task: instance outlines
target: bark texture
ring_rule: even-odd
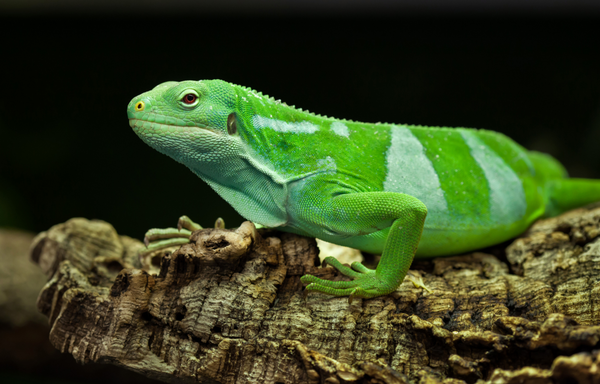
[[[71,353],[79,362],[106,362],[124,366],[147,376],[172,383],[454,383],[483,381],[493,383],[546,383],[567,382],[590,383],[600,381],[600,356],[597,350],[600,339],[600,209],[580,209],[553,219],[540,221],[506,249],[498,248],[457,257],[439,258],[412,265],[432,292],[417,288],[407,279],[393,295],[367,300],[356,299],[350,306],[347,299],[311,293],[304,299],[299,277],[308,273],[331,279],[342,279],[331,268],[318,268],[318,250],[314,240],[290,234],[266,231],[259,234],[248,221],[235,230],[205,229],[194,233],[187,244],[171,254],[138,259],[141,242],[117,234],[107,222],[73,219],[37,236],[32,247],[32,257],[50,277],[38,300],[39,310],[51,319],[50,342],[60,350]]]

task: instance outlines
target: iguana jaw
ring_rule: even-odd
[[[151,147],[164,154],[187,166],[196,172],[208,172],[211,168],[203,166],[208,162],[219,160],[225,157],[232,157],[236,152],[225,151],[221,148],[231,148],[230,137],[215,129],[209,127],[180,125],[152,122],[142,119],[130,118],[129,123],[135,134]]]
[[[169,133],[170,131],[177,130],[187,131],[188,130],[200,129],[208,133],[217,135],[221,133],[218,130],[205,126],[198,124],[194,126],[183,126],[171,124],[158,123],[136,118],[130,118],[129,123],[130,127],[139,135],[143,135],[148,132],[155,134]]]

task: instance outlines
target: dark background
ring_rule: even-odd
[[[148,147],[130,130],[125,109],[131,98],[167,80],[219,78],[251,87],[313,112],[361,121],[485,128],[503,132],[528,148],[546,151],[560,159],[574,176],[600,178],[600,18],[581,15],[470,15],[418,14],[320,16],[198,14],[194,15],[97,16],[91,14],[0,18],[2,40],[2,81],[0,99],[0,224],[39,232],[75,216],[103,219],[113,224],[120,233],[141,238],[147,228],[173,226],[180,215],[187,214],[206,227],[221,215],[229,226],[236,226],[243,220],[212,190],[183,166]]]
[[[497,3],[490,9],[479,9],[465,1],[460,7],[436,8],[435,1],[420,7],[410,3],[405,7],[367,6],[344,10],[333,1],[327,9],[302,7],[302,2],[288,2],[294,7],[272,8],[265,2],[239,10],[235,4],[213,8],[152,9],[141,14],[136,11],[147,3],[115,2],[112,8],[72,9],[63,1],[63,8],[48,9],[0,7],[0,70],[0,226],[39,232],[75,216],[102,219],[112,223],[119,233],[142,239],[147,228],[173,226],[180,215],[187,214],[206,227],[221,215],[229,226],[237,226],[243,219],[188,169],[145,145],[129,128],[125,109],[131,98],[164,81],[219,78],[251,87],[299,107],[330,116],[364,121],[483,128],[503,132],[528,148],[549,152],[563,162],[573,176],[600,178],[600,13],[593,6],[544,8],[531,7],[502,9]],[[64,377],[105,381],[93,365],[69,369],[83,369],[81,376],[61,376],[60,368],[44,373],[45,380]]]

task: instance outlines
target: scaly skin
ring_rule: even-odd
[[[461,253],[501,242],[521,233],[536,219],[544,215],[554,215],[574,207],[600,200],[600,183],[594,180],[568,179],[562,166],[548,155],[528,151],[501,134],[489,131],[355,122],[316,115],[287,105],[248,88],[217,80],[166,82],[134,98],[127,107],[130,124],[138,136],[150,146],[184,164],[207,183],[245,218],[261,225],[308,236],[382,255],[376,271],[356,262],[349,269],[330,257],[326,261],[354,280],[347,282],[332,282],[307,275],[302,277],[307,289],[342,296],[370,298],[394,292],[403,280],[414,257],[428,257]]]

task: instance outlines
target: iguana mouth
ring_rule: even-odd
[[[216,129],[205,126],[200,125],[190,126],[185,126],[153,122],[137,118],[130,118],[129,123],[130,127],[136,130],[145,131],[143,130],[149,129],[155,131],[163,132],[167,132],[170,130],[186,130],[201,129],[209,132],[215,134],[220,134]]]

